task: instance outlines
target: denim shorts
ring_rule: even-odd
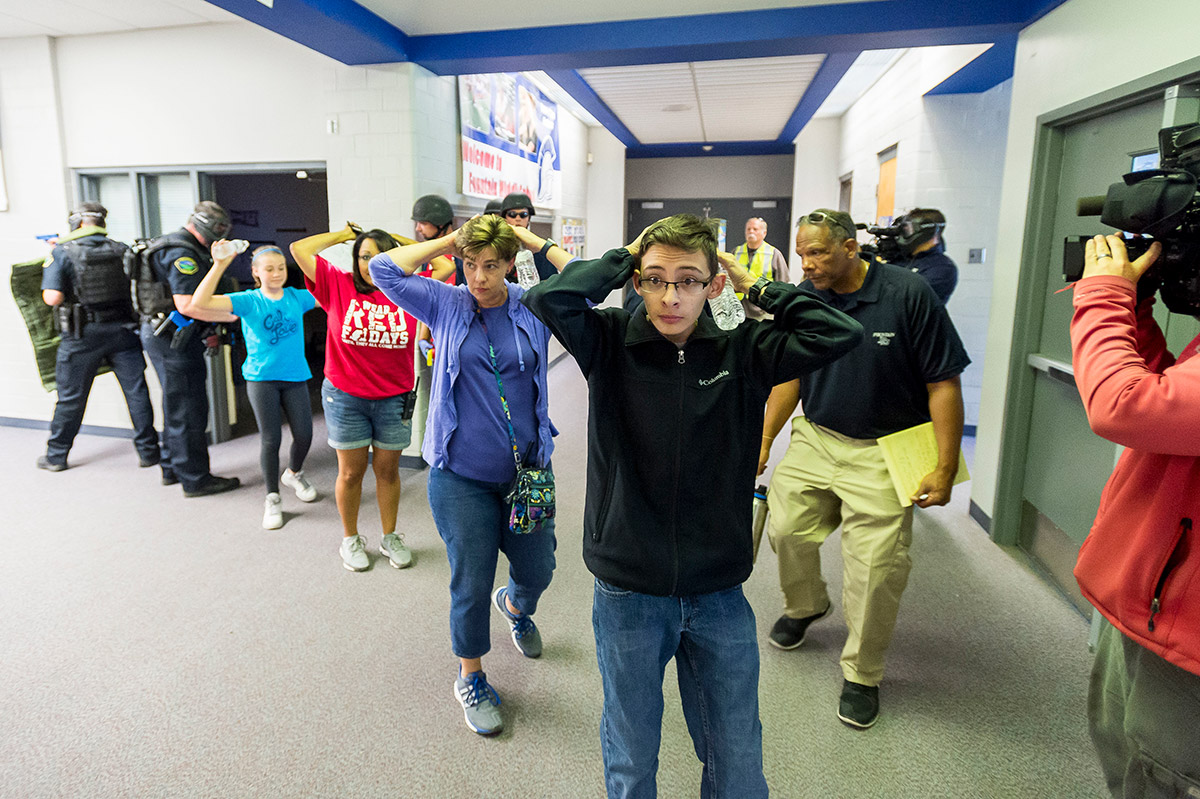
[[[402,450],[409,446],[411,439],[411,421],[402,419],[405,398],[404,394],[374,400],[360,398],[342,391],[325,378],[321,392],[329,443],[332,448],[339,450],[351,450],[371,446],[381,450]]]

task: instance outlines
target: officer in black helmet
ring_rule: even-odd
[[[84,202],[68,216],[71,232],[60,239],[45,264],[42,282],[43,301],[55,308],[61,336],[56,363],[57,399],[45,455],[38,457],[37,466],[50,472],[67,469],[67,457],[81,425],[92,383],[103,362],[110,364],[124,393],[134,430],[134,444],[141,466],[150,467],[160,462],[160,453],[151,404],[144,375],[145,363],[136,331],[136,319],[131,300],[129,281],[124,268],[126,245],[108,238],[105,226],[107,211],[100,203]]]
[[[412,216],[418,241],[427,241],[442,237],[453,229],[454,214],[449,201],[440,195],[432,194],[419,197],[413,205]],[[451,256],[445,256],[427,264],[417,273],[443,281],[450,276],[452,268],[456,284],[461,285],[465,284],[461,261]]]
[[[228,213],[214,201],[201,201],[182,228],[163,237],[150,256],[156,278],[167,288],[163,305],[146,315],[140,331],[143,345],[158,375],[163,391],[164,428],[163,439],[163,485],[181,484],[186,498],[219,493],[237,488],[240,481],[235,477],[218,477],[210,473],[206,432],[208,412],[204,355],[210,323],[229,323],[237,320],[233,314],[203,310],[192,306],[192,294],[213,264],[209,249],[214,242],[227,237],[232,227]],[[176,324],[169,324],[171,310],[177,311]]]
[[[431,240],[443,236],[451,229],[453,222],[453,211],[451,205],[444,197],[434,194],[430,194],[419,197],[413,205],[412,216],[418,236],[418,240]]]
[[[487,202],[483,214],[488,215],[495,214],[500,215],[501,201],[496,199],[492,199]]]
[[[958,272],[956,264],[946,255],[943,234],[946,223],[944,215],[939,210],[931,208],[915,208],[897,219],[895,225],[901,229],[896,240],[905,258],[896,260],[897,265],[917,273],[927,281],[943,305],[947,303],[957,284]]]
[[[532,254],[533,263],[540,281],[558,273],[558,269],[548,258],[548,250],[559,245],[549,239],[543,239],[529,230],[534,211],[532,200],[526,193],[514,192],[505,196],[501,203],[499,213],[514,230],[523,246],[523,252]],[[529,256],[519,253],[513,268],[507,277],[511,282],[517,282],[517,267],[522,259]]]

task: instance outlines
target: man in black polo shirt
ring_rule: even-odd
[[[877,720],[883,663],[911,566],[912,508],[900,505],[876,439],[932,420],[938,447],[938,467],[924,477],[912,500],[919,507],[947,504],[958,465],[963,423],[963,405],[959,376],[970,361],[942,304],[922,277],[903,268],[861,258],[853,222],[848,214],[821,209],[801,218],[795,249],[802,259],[806,288],[862,324],[866,339],[844,357],[798,380],[776,386],[768,400],[759,470],[764,469],[771,443],[802,398],[803,415],[793,420],[790,444],[771,481],[769,496],[770,540],[777,553],[786,609],[770,633],[770,644],[785,650],[799,647],[810,624],[833,610],[820,569],[819,546],[842,523],[844,613],[849,634],[840,660],[845,680],[837,716],[850,727],[867,728]]]

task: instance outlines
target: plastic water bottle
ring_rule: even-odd
[[[249,246],[248,240],[236,239],[234,240],[228,240],[214,248],[213,254],[214,258],[221,259],[232,257],[246,251]]]
[[[528,289],[541,282],[534,264],[534,257],[530,251],[523,249],[518,252],[516,257],[515,264],[518,282],[522,288]]]
[[[708,300],[715,321],[718,327],[724,330],[730,330],[736,327],[746,319],[745,311],[741,303],[737,298],[732,285],[732,281],[727,279],[721,293],[715,298]]]
[[[757,485],[754,494],[752,518],[753,548],[754,559],[756,559],[764,528],[768,510],[767,501],[767,487],[763,485]]]

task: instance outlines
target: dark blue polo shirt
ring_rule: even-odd
[[[952,259],[945,255],[943,247],[940,243],[929,250],[918,254],[902,266],[919,275],[928,282],[941,302],[945,304],[949,299],[957,284],[958,270]]]
[[[160,279],[167,281],[171,295],[193,295],[212,265],[211,257],[200,258],[194,250],[188,247],[171,245],[165,247],[154,254],[152,262]],[[229,274],[223,275],[215,293],[227,293],[236,290],[236,284]],[[182,232],[190,239],[201,252],[207,253],[207,249],[197,241],[185,228]]]
[[[930,421],[927,384],[951,379],[961,373],[971,361],[945,309],[927,283],[916,274],[898,266],[872,261],[861,289],[848,295],[814,290],[808,280],[800,285],[858,321],[864,327],[865,339],[858,347],[829,365],[801,378],[802,411],[809,420],[852,438],[873,439]]]

